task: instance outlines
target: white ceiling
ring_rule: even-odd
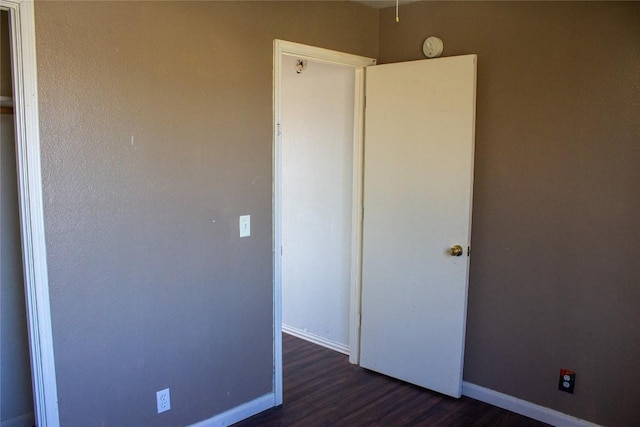
[[[365,5],[378,9],[390,7],[394,7],[396,4],[396,0],[351,0]],[[399,0],[399,5],[416,2],[421,0]]]

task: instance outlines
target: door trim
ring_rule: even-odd
[[[14,115],[15,119],[16,159],[18,176],[19,209],[23,258],[23,268],[31,367],[36,420],[39,427],[55,427],[59,425],[57,390],[51,319],[44,225],[40,149],[34,7],[33,1],[23,0],[0,0],[1,8],[9,11],[11,53],[13,80]]]
[[[282,382],[282,222],[282,147],[280,126],[281,120],[281,78],[282,56],[287,55],[321,62],[353,67],[355,72],[354,115],[352,222],[350,298],[349,333],[350,363],[359,363],[360,297],[362,215],[362,173],[364,118],[364,79],[365,67],[377,63],[374,59],[277,39],[274,41],[273,74],[273,225],[274,299],[273,303],[274,315],[274,389],[276,397],[276,405],[282,404],[283,397]]]

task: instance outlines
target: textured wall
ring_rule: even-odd
[[[640,3],[590,2],[420,2],[401,7],[400,23],[394,23],[394,9],[384,9],[380,17],[379,62],[393,62],[423,58],[420,44],[429,35],[439,35],[445,43],[444,55],[478,53],[477,125],[471,273],[464,377],[467,381],[605,425],[632,426],[640,420],[640,370],[637,365],[640,343],[640,265],[635,251],[640,230]],[[574,396],[557,390],[559,368],[578,371]]]
[[[46,238],[61,425],[183,425],[207,418],[272,390],[272,41],[279,38],[370,56],[377,55],[377,12],[352,3],[244,2],[36,2],[36,24]],[[172,411],[156,415],[155,392],[170,386]],[[252,237],[238,239],[238,215],[251,214]]]

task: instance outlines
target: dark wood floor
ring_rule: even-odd
[[[455,399],[372,372],[349,363],[347,356],[297,338],[283,334],[283,371],[284,405],[264,412],[234,425],[234,427],[265,426],[294,426],[315,427],[364,426],[368,427],[429,426],[547,426],[539,422],[466,397]]]

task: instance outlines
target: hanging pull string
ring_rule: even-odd
[[[399,4],[399,0],[396,0],[396,14],[395,18],[396,22],[399,22],[399,16],[398,12]]]

